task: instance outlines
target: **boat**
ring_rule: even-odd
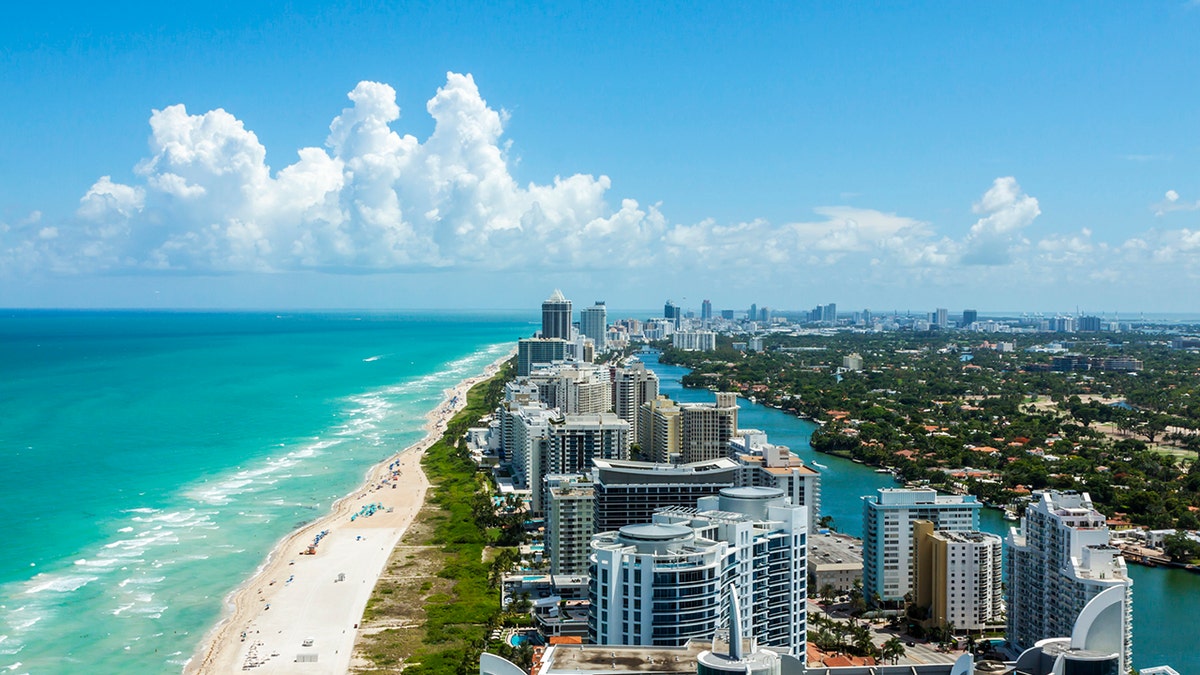
[[[893,472],[889,469],[885,468],[880,468],[875,470],[875,473],[882,474],[890,474]]]
[[[812,460],[811,464],[816,467],[823,469],[827,469],[828,467],[827,466]]]

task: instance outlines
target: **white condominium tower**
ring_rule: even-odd
[[[1021,649],[1028,649],[1041,639],[1069,636],[1085,604],[1101,592],[1114,587],[1123,587],[1125,598],[1121,626],[1111,628],[1122,632],[1123,651],[1120,673],[1128,672],[1132,664],[1132,581],[1118,549],[1109,545],[1109,535],[1105,516],[1095,509],[1087,493],[1049,491],[1040,494],[1026,509],[1020,528],[1011,528],[1005,541],[1006,593],[1008,620],[1008,640]]]
[[[931,521],[938,530],[964,532],[978,530],[978,514],[982,506],[973,496],[939,495],[932,489],[908,489],[880,488],[877,496],[864,497],[863,558],[863,592],[868,601],[902,602],[913,589],[913,526],[916,521]]]
[[[935,531],[932,522],[922,521],[915,525],[915,605],[929,609],[928,627],[952,625],[957,630],[980,631],[999,622],[1003,614],[1002,567],[1002,541],[999,536],[988,533]]]
[[[588,559],[591,551],[590,541],[593,534],[594,492],[592,483],[584,476],[547,476],[545,480],[547,489],[545,551],[550,561],[550,574],[555,575],[584,575],[588,573]]]
[[[659,395],[659,381],[656,374],[645,367],[643,362],[632,359],[625,364],[612,370],[612,409],[617,415],[631,424],[631,441],[641,443],[639,428],[639,410],[644,403],[655,400]],[[648,451],[648,445],[643,445],[641,450]]]
[[[729,612],[723,599],[728,588],[736,588],[744,615],[743,632],[763,644],[802,658],[805,652],[807,508],[790,505],[780,490],[769,488],[726,488],[717,496],[698,499],[695,508],[675,507],[659,510],[650,524],[628,525],[615,532],[598,533],[592,540],[589,627],[590,640],[596,644],[679,646],[693,638],[710,640]]]

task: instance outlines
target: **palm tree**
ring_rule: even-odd
[[[820,588],[819,595],[826,604],[832,604],[837,595],[837,590],[832,584],[825,584]]]
[[[885,660],[890,660],[894,666],[897,663],[898,659],[906,655],[906,650],[904,644],[899,637],[892,637],[884,643],[881,648],[881,658]]]

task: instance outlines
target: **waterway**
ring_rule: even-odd
[[[1180,570],[1129,565],[1130,574],[1134,581],[1134,666],[1139,669],[1168,664],[1183,675],[1200,675],[1200,623],[1187,618],[1200,602],[1200,575]],[[890,475],[877,473],[874,468],[812,450],[809,440],[817,424],[788,413],[739,398],[738,427],[759,429],[765,432],[772,443],[789,447],[794,453],[821,472],[821,514],[832,516],[834,526],[838,531],[862,537],[862,498],[884,487],[896,487],[897,483]],[[710,402],[714,400],[713,392],[702,389],[689,389],[682,386],[681,378],[690,371],[685,368],[659,363],[657,353],[648,352],[638,355],[660,379],[660,392],[680,402]],[[1010,524],[997,509],[983,508],[980,517],[980,530],[1004,536]]]

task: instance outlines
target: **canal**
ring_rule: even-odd
[[[1200,601],[1200,575],[1180,570],[1129,565],[1130,574],[1134,581],[1134,664],[1137,669],[1158,665],[1170,665],[1183,675],[1200,675],[1200,623],[1187,619]],[[807,463],[815,466],[821,473],[821,514],[832,516],[834,526],[838,531],[862,537],[862,497],[884,487],[896,487],[897,483],[890,475],[877,473],[870,467],[812,450],[808,440],[817,425],[788,413],[739,398],[738,425],[764,431],[771,443],[787,446]],[[639,355],[649,369],[659,376],[661,393],[681,402],[713,402],[712,391],[682,387],[681,377],[689,372],[686,368],[659,363],[657,353],[647,352]],[[1004,536],[1009,525],[998,510],[985,508],[981,512],[981,530]]]

